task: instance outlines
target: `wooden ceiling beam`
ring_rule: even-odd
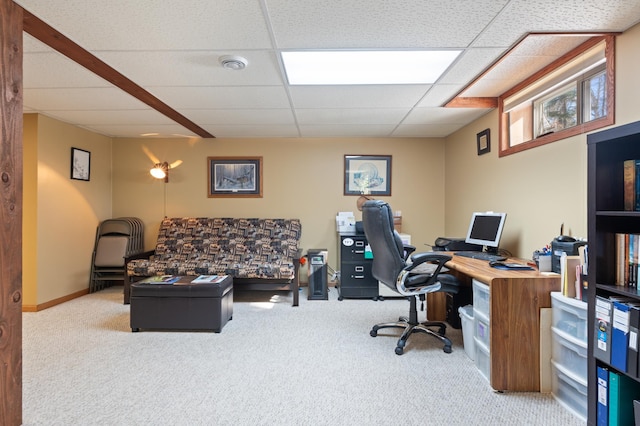
[[[455,97],[444,106],[450,108],[498,108],[498,98],[492,97]]]
[[[215,137],[172,108],[125,76],[83,48],[49,25],[23,8],[23,30],[30,35],[94,73],[179,124],[203,138],[211,138]]]

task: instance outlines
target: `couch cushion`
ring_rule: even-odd
[[[128,275],[133,276],[147,276],[163,274],[180,275],[225,274],[240,278],[281,279],[293,279],[295,274],[294,260],[297,255],[301,231],[300,219],[176,218],[166,218],[161,222],[155,253],[152,259],[140,259],[131,261],[128,265]]]

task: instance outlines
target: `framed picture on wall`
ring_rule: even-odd
[[[208,157],[208,197],[253,197],[260,198],[263,196],[262,189],[262,157]]]
[[[482,155],[490,152],[490,129],[486,129],[481,132],[477,134],[477,155]]]
[[[71,147],[71,159],[70,178],[76,180],[90,181],[90,160],[91,152]]]
[[[372,195],[391,196],[391,162],[392,156],[345,155],[344,160],[344,195]]]

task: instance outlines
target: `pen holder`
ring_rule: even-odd
[[[538,258],[538,266],[539,272],[551,272],[552,270],[552,258],[551,254],[540,254]]]

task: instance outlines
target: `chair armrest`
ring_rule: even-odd
[[[407,260],[412,253],[415,252],[416,248],[416,247],[412,245],[405,244],[403,245],[404,253],[404,259]]]
[[[411,257],[412,264],[405,268],[406,271],[410,271],[419,265],[426,262],[431,262],[437,264],[436,268],[431,275],[434,276],[438,275],[444,266],[446,262],[452,259],[452,256],[444,254],[439,254],[432,252],[424,252],[420,253],[414,254]]]

